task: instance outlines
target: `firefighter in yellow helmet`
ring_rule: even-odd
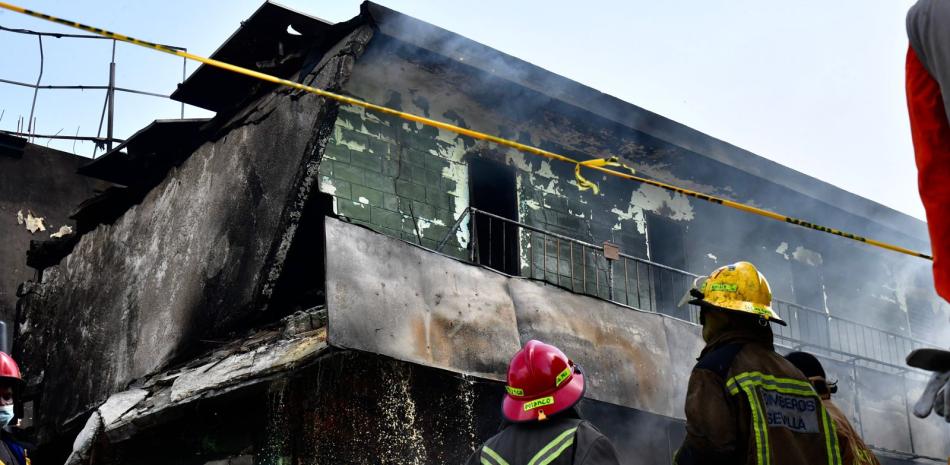
[[[683,301],[700,306],[702,333],[706,345],[691,373],[685,405],[687,435],[675,456],[676,465],[707,464],[799,465],[804,464],[840,465],[841,457],[833,424],[812,386],[799,370],[774,350],[771,323],[786,325],[771,307],[771,291],[765,277],[749,262],[739,262],[715,270],[708,277],[698,278]]]

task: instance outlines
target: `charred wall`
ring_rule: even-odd
[[[670,316],[633,309],[590,296],[573,293],[536,280],[508,276],[486,268],[467,264],[356,226],[327,219],[327,240],[338,245],[327,251],[328,301],[328,342],[335,346],[381,354],[402,360],[488,379],[504,379],[505,363],[513,352],[531,338],[557,345],[585,370],[586,398],[632,411],[622,427],[626,440],[658,417],[669,423],[682,420],[689,376],[703,345],[698,326]],[[909,412],[927,380],[919,373],[818,350],[830,380],[838,382],[839,391],[833,398],[864,438],[876,451],[898,451],[906,456],[945,457],[950,453],[946,440],[947,426],[940,418],[917,419]],[[663,455],[666,450],[653,442],[643,453]],[[791,346],[777,347],[782,353],[791,350]],[[813,347],[795,349],[815,352]]]
[[[86,158],[24,142],[24,151],[0,152],[0,237],[4,238],[0,251],[0,319],[9,323],[13,321],[16,302],[16,291],[19,284],[33,278],[35,272],[27,266],[26,256],[31,240],[46,240],[62,226],[74,226],[74,222],[69,219],[81,200],[92,196],[101,183],[76,173],[77,168],[88,162]],[[44,231],[29,232],[26,224],[18,223],[17,212],[44,218]]]
[[[42,282],[31,284],[20,301],[22,312],[16,347],[16,358],[26,361],[24,371],[30,391],[36,396],[34,410],[41,443],[51,438],[64,421],[94,406],[131,381],[200,349],[203,342],[251,323],[275,319],[290,310],[271,306],[271,299],[283,273],[284,263],[308,205],[318,163],[336,113],[336,106],[312,95],[276,90],[259,97],[237,112],[212,120],[216,133],[111,225],[102,225],[82,237],[71,254],[58,265],[45,270]],[[327,52],[302,81],[323,88],[336,88],[348,77],[351,66],[373,33],[367,28],[358,28]]]
[[[340,351],[321,358],[316,364],[273,382],[189,406],[177,419],[147,430],[133,438],[100,448],[96,453],[96,464],[130,463],[147,464],[179,463],[200,465],[209,463],[234,464],[462,464],[477,446],[497,432],[502,424],[500,407],[504,384],[360,352]],[[577,409],[615,442],[625,465],[668,464],[683,435],[682,422],[606,403],[584,399]]]
[[[463,217],[460,231],[449,230],[471,203],[469,159],[486,159],[505,165],[516,177],[518,217],[527,224],[596,244],[608,240],[620,245],[623,252],[699,273],[740,260],[754,261],[769,278],[777,298],[824,313],[866,323],[871,326],[936,341],[933,322],[945,323],[949,310],[932,291],[928,261],[879,250],[841,238],[774,221],[638,183],[585,173],[602,188],[601,194],[578,190],[572,166],[353,107],[342,107],[321,172],[321,190],[334,196],[337,213],[378,230],[431,248],[448,235],[450,253],[463,257],[471,241],[469,220]],[[927,251],[927,238],[918,235],[918,229],[901,227],[907,219],[894,212],[873,217],[861,216],[837,204],[834,196],[854,196],[780,167],[759,176],[653,135],[655,121],[644,120],[633,126],[620,124],[467,64],[460,58],[438,54],[379,33],[357,65],[346,90],[360,98],[537,146],[579,159],[618,155],[642,175],[864,235]],[[565,285],[572,278],[559,271],[544,273],[526,269],[529,259],[546,253],[522,236],[521,273]],[[788,187],[781,177],[807,178],[816,192],[832,192],[821,199]],[[604,265],[578,264],[591,280],[605,274]],[[589,292],[606,297],[606,287]]]
[[[314,364],[275,381],[192,404],[178,413],[175,418],[115,444],[101,444],[95,454],[95,464],[268,464],[461,464],[477,446],[497,432],[502,425],[500,405],[504,390],[503,384],[358,351],[335,351],[323,357]],[[605,402],[583,399],[577,409],[613,442],[624,465],[668,464],[685,434],[683,421]],[[898,465],[921,463],[907,458],[881,456],[882,463]]]

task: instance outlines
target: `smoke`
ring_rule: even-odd
[[[806,342],[822,346],[830,363],[859,357],[902,366],[902,357],[921,342],[946,346],[950,338],[947,305],[934,294],[928,262],[843,238],[741,212],[700,200],[674,195],[662,198],[644,194],[637,183],[591,175],[604,192],[598,196],[577,190],[571,166],[464,138],[443,130],[426,133],[416,123],[400,123],[399,130],[411,135],[427,134],[440,142],[437,155],[462,165],[471,156],[495,157],[513,167],[518,175],[519,212],[524,220],[595,243],[611,239],[625,252],[668,264],[681,259],[686,270],[701,275],[720,265],[746,259],[756,264],[769,280],[776,297],[795,312],[789,329],[782,333],[790,346]],[[583,159],[619,155],[648,177],[872,238],[926,250],[925,228],[918,221],[668,120],[412,18],[386,16],[380,30],[356,65],[346,91],[372,102],[398,101],[405,110]],[[862,367],[841,368],[842,399],[849,399],[854,419],[860,418],[880,444],[906,449],[919,420],[906,418],[904,379],[886,365],[869,363]],[[650,217],[647,210],[681,233],[645,241]],[[460,193],[466,190],[464,175],[454,176]],[[580,220],[581,227],[558,229],[562,224]],[[467,200],[459,196],[456,215]]]

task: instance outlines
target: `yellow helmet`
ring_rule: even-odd
[[[688,295],[694,298],[688,302],[697,305],[707,305],[722,309],[741,312],[759,316],[767,320],[786,326],[788,326],[771,307],[772,294],[768,282],[753,264],[744,261],[718,268],[707,277],[698,277]]]

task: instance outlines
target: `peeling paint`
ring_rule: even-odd
[[[782,242],[775,250],[776,253],[781,255],[787,260],[791,259],[787,253],[786,253],[790,245],[786,242]]]
[[[320,191],[334,196],[337,194],[337,187],[333,183],[333,178],[326,176],[321,176]]]
[[[643,184],[631,195],[631,203],[636,205],[645,210],[651,211],[655,213],[664,213],[671,219],[679,221],[688,221],[694,219],[694,212],[692,206],[689,201],[688,197],[678,193],[672,193],[664,189],[651,185]]]
[[[20,225],[25,225],[25,228],[32,234],[41,231],[46,231],[47,229],[45,222],[45,218],[36,216],[28,209],[26,215],[24,215],[22,210],[17,211],[17,223]]]
[[[50,234],[50,238],[61,238],[74,233],[73,229],[69,225],[65,225],[60,227],[58,231]]]
[[[822,265],[823,261],[820,253],[807,249],[802,246],[798,246],[792,254],[792,256],[795,260],[808,265],[817,267]]]

